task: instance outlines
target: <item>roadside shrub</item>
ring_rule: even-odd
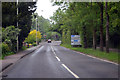
[[[36,40],[36,31],[37,33],[37,40],[39,41],[40,40],[42,36],[40,32],[35,30],[32,30],[29,34],[27,38],[26,37],[24,42],[28,42],[28,44],[33,44]]]
[[[2,54],[6,54],[11,51],[10,50],[10,49],[6,43],[2,43]]]
[[[2,43],[0,43],[0,58],[2,55]]]
[[[29,44],[29,47],[32,47],[32,44]]]
[[[33,43],[33,46],[37,46],[36,43]]]
[[[23,45],[22,50],[26,50],[27,49],[25,45],[24,47]]]

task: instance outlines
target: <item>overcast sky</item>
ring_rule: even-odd
[[[36,11],[40,17],[42,15],[44,18],[49,19],[51,15],[52,17],[53,13],[54,12],[60,7],[56,6],[52,6],[52,2],[51,4],[50,0],[38,0],[37,5],[37,10]]]

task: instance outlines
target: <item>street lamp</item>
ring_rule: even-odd
[[[18,27],[18,0],[17,1],[17,29]],[[19,47],[18,36],[17,34],[17,53],[19,49]]]
[[[36,46],[37,44],[37,16],[36,18]]]
[[[37,44],[37,16],[38,15],[34,14],[34,18],[36,23],[36,46]]]
[[[36,46],[37,44],[37,16],[38,15],[34,14],[34,18],[36,23]]]

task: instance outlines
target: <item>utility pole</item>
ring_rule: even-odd
[[[36,46],[37,44],[37,16],[36,18]]]
[[[18,0],[17,1],[17,29],[18,27]],[[17,53],[19,49],[19,46],[18,35],[17,36]]]
[[[38,29],[38,33],[39,31],[39,23],[37,19]],[[38,40],[38,46],[39,44],[39,38]]]

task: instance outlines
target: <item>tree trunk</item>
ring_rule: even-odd
[[[83,37],[84,41],[83,39],[84,43],[84,48],[87,48],[87,41],[86,32],[86,28],[83,24],[83,33],[84,39]]]
[[[103,4],[102,2],[100,6],[101,14],[101,18],[100,16],[101,21],[100,30],[100,50],[103,51]]]
[[[97,50],[96,49],[96,29],[94,29],[93,32],[93,49]]]
[[[106,52],[109,53],[109,15],[107,11],[107,1],[105,5],[106,18],[107,22],[106,23]]]
[[[93,49],[97,50],[96,49],[96,29],[97,28],[93,27]],[[91,11],[92,9],[92,1],[91,3]],[[92,19],[92,23],[93,25],[93,21]],[[96,14],[97,16],[97,11]]]

